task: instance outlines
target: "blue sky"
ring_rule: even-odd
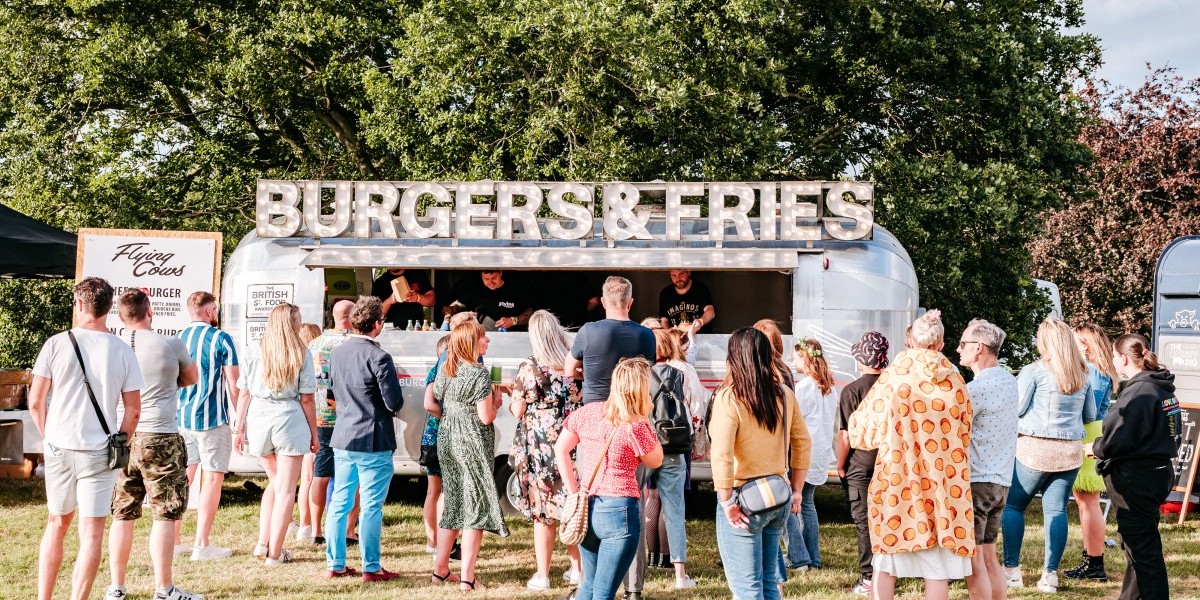
[[[1125,87],[1136,87],[1144,81],[1147,61],[1154,67],[1174,66],[1180,76],[1191,80],[1200,76],[1200,0],[1084,0],[1086,22],[1083,30],[1098,37],[1103,51],[1103,64],[1095,76]]]

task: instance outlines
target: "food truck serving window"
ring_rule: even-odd
[[[562,269],[585,270],[676,269],[699,270],[752,270],[785,271],[797,268],[799,249],[749,248],[568,248],[547,247],[527,248],[397,246],[348,246],[328,245],[314,248],[302,264],[309,268],[401,267],[419,269],[481,269],[526,270]]]

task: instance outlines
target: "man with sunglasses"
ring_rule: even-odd
[[[1013,474],[1018,428],[1018,395],[1016,378],[998,363],[998,353],[1005,340],[1005,331],[981,318],[970,322],[957,347],[961,364],[971,369],[974,376],[968,387],[974,413],[972,424],[970,451],[971,483],[977,551],[972,560],[972,574],[966,577],[970,597],[985,600],[1002,600],[1007,597],[1007,581],[997,556],[996,545],[1001,520]]]

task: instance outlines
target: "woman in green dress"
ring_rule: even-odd
[[[453,581],[449,566],[449,556],[454,539],[461,530],[461,566],[458,580],[461,591],[470,591],[482,586],[476,583],[475,570],[484,530],[508,536],[492,474],[495,433],[493,423],[502,400],[499,390],[492,386],[488,370],[477,361],[486,353],[489,340],[479,323],[462,323],[452,331],[447,357],[434,382],[434,396],[443,407],[437,438],[438,453],[442,471],[444,508],[439,524],[438,543],[433,579],[437,582]]]

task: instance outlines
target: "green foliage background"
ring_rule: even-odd
[[[681,0],[634,2],[565,0],[165,1],[70,0],[22,3],[0,7],[0,201],[61,227],[134,227],[223,231],[228,251],[250,227],[256,178],[355,179],[734,180],[859,178],[878,182],[878,220],[901,240],[917,265],[923,305],[943,309],[951,333],[981,315],[1007,328],[1013,341],[1030,339],[1041,303],[1029,279],[1027,242],[1039,228],[1039,214],[1074,186],[1087,154],[1076,140],[1083,116],[1071,86],[1097,64],[1096,39],[1062,32],[1081,24],[1081,1]],[[47,284],[5,283],[0,294],[0,364],[23,366],[46,333],[67,325]],[[44,307],[37,328],[27,322],[32,302]],[[1029,349],[1017,342],[1009,350],[1018,361]]]

